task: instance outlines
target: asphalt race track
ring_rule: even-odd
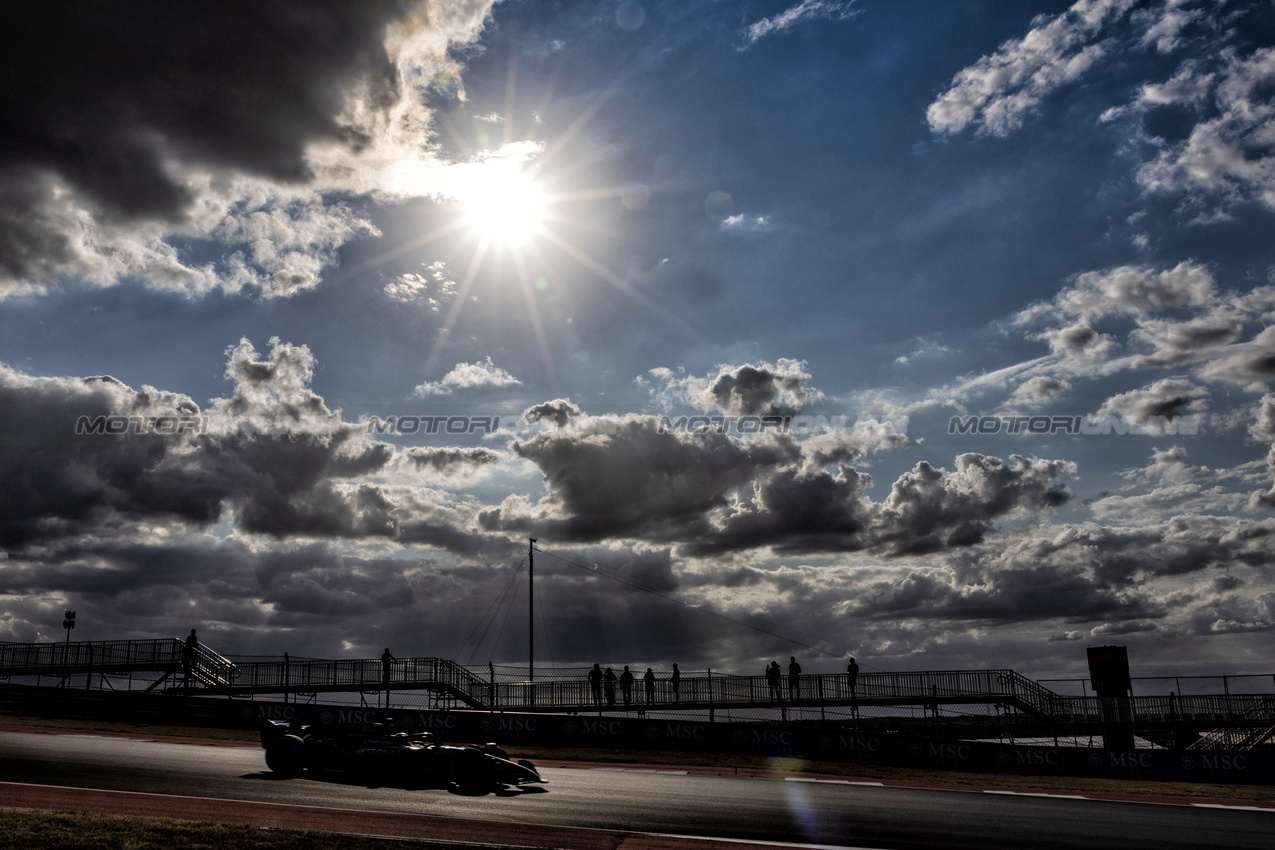
[[[835,782],[800,782],[629,771],[541,768],[550,784],[477,797],[439,788],[380,787],[306,778],[278,781],[266,770],[261,749],[164,743],[124,738],[0,732],[0,782],[97,789],[479,820],[498,823],[564,826],[733,840],[853,847],[1083,848],[1106,846],[1161,849],[1179,847],[1270,848],[1275,845],[1275,812],[1030,796],[873,787]],[[0,807],[16,793],[0,784]]]

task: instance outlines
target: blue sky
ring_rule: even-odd
[[[1275,330],[1275,155],[1275,3],[1225,0],[1083,0],[1079,2],[505,2],[333,3],[186,9],[120,3],[67,13],[26,5],[4,11],[13,84],[0,99],[0,428],[0,640],[58,640],[62,609],[79,610],[77,638],[176,636],[193,626],[224,652],[438,655],[476,663],[522,659],[526,609],[500,607],[534,536],[546,664],[629,663],[752,671],[786,654],[831,671],[850,653],[872,670],[1010,666],[1036,676],[1079,673],[1086,645],[1128,644],[1135,672],[1267,672],[1275,625]],[[103,416],[128,426],[124,435],[76,433]]]

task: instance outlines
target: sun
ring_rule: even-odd
[[[483,243],[495,248],[522,248],[542,233],[546,223],[547,193],[535,179],[520,168],[489,162],[473,170],[458,193],[464,226]]]

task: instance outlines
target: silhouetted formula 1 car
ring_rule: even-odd
[[[465,789],[483,790],[499,786],[545,782],[529,760],[512,761],[504,750],[494,744],[476,745],[448,745],[436,743],[429,732],[407,733],[393,731],[389,723],[378,723],[322,729],[271,720],[262,727],[261,740],[267,765],[273,773],[286,778],[298,776],[304,771],[340,771],[353,776],[372,776],[401,782],[442,785],[452,783]]]

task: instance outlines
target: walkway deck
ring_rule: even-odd
[[[0,682],[32,677],[58,677],[63,688],[82,675],[84,688],[118,686],[111,678],[130,677],[127,686],[237,697],[264,695],[312,696],[319,693],[356,692],[386,699],[392,692],[433,691],[466,708],[517,712],[600,712],[823,708],[921,707],[938,715],[941,706],[988,706],[999,723],[1059,731],[1134,726],[1170,729],[1189,725],[1208,732],[1200,746],[1242,740],[1249,747],[1259,745],[1275,733],[1275,699],[1270,694],[1136,697],[1121,700],[1063,696],[1011,670],[860,673],[853,691],[845,674],[802,674],[794,691],[785,676],[777,700],[764,676],[682,675],[676,693],[667,675],[661,675],[649,697],[639,676],[627,702],[617,686],[615,704],[595,700],[587,677],[549,674],[533,682],[499,681],[491,671],[478,672],[449,660],[430,657],[397,658],[386,667],[379,659],[225,658],[202,645],[188,658],[181,640],[172,640],[26,644],[0,643]]]

